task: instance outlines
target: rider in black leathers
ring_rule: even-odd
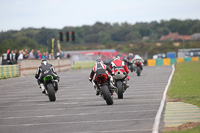
[[[41,90],[42,88],[42,93],[45,93],[45,88],[43,82],[43,78],[48,75],[52,75],[55,81],[55,88],[57,92],[58,88],[58,83],[60,78],[59,77],[55,71],[54,67],[52,66],[54,65],[49,64],[47,60],[45,59],[43,59],[41,63],[41,66],[39,66],[35,75],[35,78],[38,79],[37,81],[40,86]]]

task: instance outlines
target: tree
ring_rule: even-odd
[[[10,39],[9,39],[2,41],[0,44],[0,51],[1,55],[2,53],[6,53],[7,49],[13,50],[17,48],[16,44]]]

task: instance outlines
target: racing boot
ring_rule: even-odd
[[[113,78],[111,76],[109,83],[109,87],[113,89],[116,89],[116,86],[114,85]]]
[[[126,80],[123,81],[124,87],[124,88],[123,92],[127,91],[126,90],[129,86]]]
[[[56,93],[58,90],[58,80],[55,80],[55,84],[54,85]]]
[[[99,95],[99,89],[95,83],[93,82],[92,81],[93,85],[93,86],[96,91],[96,95]]]
[[[40,89],[41,89],[43,94],[46,94],[45,88],[43,83],[40,84]]]

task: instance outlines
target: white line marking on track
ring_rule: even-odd
[[[152,129],[137,129],[139,130],[135,129],[131,129],[133,130],[116,130],[102,131],[90,131],[76,132],[70,132],[73,133],[98,133],[96,132],[101,133],[118,133],[131,132],[131,133],[134,132],[139,132],[152,131]]]
[[[160,99],[156,97],[155,99],[149,98],[151,99],[139,99],[135,97],[137,99],[131,98],[133,99],[125,99],[124,97],[123,101],[153,101],[160,100]],[[18,102],[22,103],[35,102],[41,102],[41,100],[18,100],[16,101],[9,101],[11,103],[17,103],[15,102],[20,103]],[[89,97],[85,98],[74,98],[60,99],[57,101],[61,100],[65,100],[68,101],[73,99],[74,100],[84,100],[97,99],[94,97]],[[78,103],[82,103],[85,102],[92,103],[89,101],[78,101]],[[4,102],[0,102],[1,103],[7,103],[8,101],[2,101]],[[97,102],[101,102],[104,100],[100,101],[94,101]],[[60,104],[65,104],[63,103],[57,103]],[[48,105],[46,104],[42,104],[43,105]],[[37,105],[41,105],[41,104],[37,104]],[[72,103],[67,103],[70,104]],[[1,105],[0,107],[2,107]]]
[[[163,111],[165,104],[166,97],[167,93],[167,91],[171,82],[173,74],[174,74],[175,68],[173,63],[172,67],[172,71],[170,76],[168,80],[168,82],[165,88],[165,91],[163,93],[163,98],[160,103],[160,106],[156,115],[153,127],[152,133],[158,133],[159,131],[159,127],[161,115]]]
[[[156,112],[156,110],[141,110],[139,111],[125,111],[111,112],[101,112],[101,114],[99,112],[95,113],[81,113],[77,114],[79,113],[73,114],[68,114],[54,115],[49,115],[35,116],[29,116],[15,117],[10,117],[0,118],[1,119],[5,120],[6,118],[6,120],[10,119],[8,120],[15,119],[20,119],[35,118],[45,118],[56,117],[71,116],[79,116],[92,115],[96,115],[109,114],[114,114],[129,113],[133,113],[148,112]]]
[[[37,106],[42,106],[46,105],[44,106],[50,105],[52,104],[48,104],[46,103],[44,104],[32,104],[24,105],[26,104],[21,105],[17,105],[5,106],[0,106],[1,107],[15,107],[28,106],[34,106],[32,105]],[[75,103],[55,103],[58,105],[62,105],[62,104],[66,105],[71,104],[73,105],[78,104],[77,102]]]
[[[38,126],[49,125],[53,125],[68,124],[77,124],[82,123],[80,124],[87,123],[99,123],[114,122],[119,122],[134,121],[143,121],[152,120],[155,118],[147,118],[143,119],[127,119],[111,120],[106,120],[90,121],[82,121],[66,122],[58,122],[46,123],[42,123],[28,124],[24,124],[8,125],[0,125],[0,127],[11,127],[16,126],[14,127],[25,126]]]
[[[23,98],[18,96],[16,97],[6,97],[6,95],[3,99],[3,97],[0,97],[0,101],[11,100],[20,100]],[[94,94],[84,94],[80,95],[82,94],[77,95],[82,97],[80,98],[86,98],[84,97],[88,98],[89,96],[89,98],[94,97]],[[144,95],[138,94],[140,95],[138,95],[134,93],[127,93],[126,96],[131,96],[138,97],[142,96],[140,97],[144,96],[148,96]],[[60,98],[65,97],[71,98],[72,96],[74,99],[74,95],[60,95],[56,97]],[[160,95],[162,94],[158,93],[151,93],[153,94],[148,94],[148,95],[149,96]],[[42,98],[45,96],[37,96],[37,98]],[[24,96],[24,100],[25,98],[28,99],[27,96]]]
[[[69,108],[65,107],[67,108],[63,108],[49,109],[45,109],[31,110],[19,110],[5,111],[0,111],[1,112],[5,113],[6,112],[21,112],[19,113],[26,112],[35,112],[44,111],[49,110],[47,111],[54,110],[56,111],[61,110],[73,110],[78,109],[76,110],[86,109],[93,108],[97,108],[97,106],[91,106],[93,107],[89,106],[91,107],[77,107]],[[126,105],[119,105],[121,107],[126,107],[127,106],[132,107],[147,106],[157,106],[160,104],[128,104]],[[118,105],[114,105],[116,106],[114,107],[118,107]]]

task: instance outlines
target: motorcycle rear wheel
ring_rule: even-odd
[[[117,89],[118,99],[123,99],[123,86],[122,81],[117,81]]]
[[[134,70],[134,68],[132,64],[130,67],[131,72],[135,71]]]
[[[140,66],[137,66],[137,70],[136,73],[137,71],[137,76],[140,76],[141,71]]]
[[[106,101],[107,105],[112,105],[113,104],[113,100],[111,96],[110,91],[109,92],[108,86],[105,85],[101,87],[103,95],[104,100]]]
[[[47,90],[49,99],[52,103],[52,101],[56,101],[56,99],[54,87],[52,83],[48,83],[47,86]]]

